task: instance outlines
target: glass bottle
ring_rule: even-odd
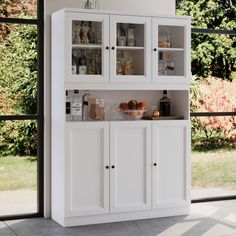
[[[75,31],[74,42],[76,44],[81,44],[81,26],[79,22],[77,22],[75,26],[75,30],[74,28]]]
[[[82,26],[82,39],[81,40],[82,44],[89,44],[89,40],[88,35],[89,27],[88,22],[84,22]]]
[[[166,75],[166,64],[164,60],[163,59],[163,52],[161,52],[159,53],[158,68],[158,75],[162,75],[160,76]]]
[[[89,90],[85,90],[85,94],[83,96],[82,101],[83,107],[82,112],[82,116],[83,120],[87,121],[88,119],[88,103],[89,99],[92,99],[92,97],[89,92]]]
[[[68,90],[66,90],[66,107],[65,105],[66,112],[65,110],[66,114],[66,121],[71,121],[71,98],[68,93]]]
[[[72,100],[72,120],[75,121],[81,121],[82,119],[82,99],[80,95],[79,94],[79,90],[74,90],[74,94]]]
[[[87,74],[87,60],[86,55],[85,57],[83,50],[81,54],[81,55],[78,60],[78,72],[79,74],[83,74],[83,75]]]
[[[135,30],[133,26],[131,24],[130,27],[128,29],[127,42],[127,46],[134,47],[135,45]]]
[[[164,90],[163,92],[163,96],[160,100],[160,115],[163,116],[170,116],[170,106],[171,108],[170,100],[167,95],[167,90]]]
[[[72,74],[77,74],[77,60],[75,54],[72,54]]]

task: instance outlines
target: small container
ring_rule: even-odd
[[[102,98],[89,98],[88,101],[88,120],[104,120],[105,118],[104,103],[104,99]]]
[[[118,46],[126,46],[126,37],[124,36],[120,36],[118,39]]]

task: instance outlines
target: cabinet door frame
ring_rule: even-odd
[[[85,122],[81,123],[77,122],[71,122],[65,125],[65,143],[66,141],[65,150],[65,158],[64,162],[65,168],[65,216],[68,217],[94,215],[109,213],[109,169],[106,169],[106,166],[109,166],[109,122]],[[103,138],[102,142],[103,150],[103,163],[101,163],[101,175],[103,175],[103,208],[94,208],[72,209],[71,202],[72,195],[71,176],[72,171],[71,170],[71,165],[74,163],[71,163],[71,146],[70,142],[71,136],[71,131],[77,130],[75,129],[82,130],[94,130],[99,129],[101,132],[101,138]],[[86,186],[86,179],[84,183]]]
[[[156,83],[179,84],[189,84],[191,79],[191,27],[190,25],[191,23],[189,19],[187,20],[183,19],[163,18],[153,17],[152,20],[152,82]],[[158,41],[158,29],[159,25],[166,26],[177,26],[184,27],[184,36],[183,34],[184,42],[184,46],[183,50],[184,56],[184,75],[182,76],[162,76],[158,75],[158,64],[159,60]]]
[[[143,121],[133,122],[125,121],[117,122],[119,121],[110,123],[110,166],[114,165],[116,168],[110,170],[110,213],[120,212],[124,212],[142,210],[146,210],[151,208],[151,123]],[[117,157],[117,151],[116,153],[117,147],[116,143],[117,141],[117,137],[116,133],[119,128],[141,128],[145,129],[145,159],[146,157],[145,166],[145,182],[146,192],[144,193],[146,204],[119,206],[116,198],[117,194],[117,180],[116,169],[118,168]],[[130,174],[132,174],[132,166],[128,162],[126,167],[130,169]]]
[[[70,13],[66,12],[65,15],[65,26],[64,24],[65,30],[64,42],[65,48],[65,81],[68,82],[85,82],[83,83],[99,82],[104,83],[109,82],[109,50],[106,49],[106,47],[109,47],[109,15],[105,14],[80,13]],[[102,31],[103,39],[101,47],[102,53],[102,74],[100,75],[80,75],[78,74],[74,75],[71,73],[72,57],[72,21],[76,20],[83,21],[94,21],[101,22],[102,24]]]
[[[150,83],[151,81],[151,17],[134,16],[114,15],[110,15],[110,48],[111,46],[110,55],[110,76],[111,82],[120,83]],[[117,22],[120,23],[120,22],[124,23],[137,24],[144,24],[144,75],[128,75],[130,76],[124,75],[116,75],[116,67],[117,51],[116,34],[117,36],[116,27]],[[114,46],[114,50],[112,49]]]
[[[191,138],[190,133],[190,121],[155,121],[152,126],[152,167],[153,166],[152,171],[152,208],[156,209],[160,208],[177,207],[181,207],[189,205],[191,202],[190,194],[191,184],[191,168],[190,153],[191,149],[190,138]],[[170,201],[160,201],[158,198],[158,191],[159,191],[158,187],[159,178],[158,171],[160,167],[159,164],[159,160],[164,157],[159,156],[158,152],[159,144],[158,140],[162,138],[158,134],[158,129],[164,127],[168,128],[175,127],[182,128],[184,133],[184,140],[185,146],[183,147],[184,153],[184,168],[183,166],[184,172],[184,197],[182,200]],[[171,144],[167,144],[166,148],[171,148]],[[153,165],[156,162],[156,166]],[[164,181],[166,180],[161,180]]]

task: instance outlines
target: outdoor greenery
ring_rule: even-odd
[[[236,151],[222,150],[222,151],[203,153],[192,153],[192,185],[196,188],[201,188],[218,187],[236,190],[236,170],[235,172],[236,166]]]
[[[0,23],[0,40],[1,44],[0,51],[0,59],[1,63],[0,72],[0,115],[19,114],[37,114],[37,30],[36,26],[30,25],[26,25],[6,24]],[[37,151],[37,127],[35,121],[17,121],[15,122],[8,121],[0,123],[0,129],[1,133],[0,140],[0,154],[5,155],[11,154],[16,155],[35,155]],[[0,10],[0,14],[5,17],[10,16],[27,18],[31,18],[35,16],[36,8],[36,0],[0,0],[1,5]]]
[[[0,159],[0,171],[1,175],[0,180],[0,191],[10,190],[25,189],[36,190],[37,184],[37,165],[36,158],[34,157],[27,156],[23,157],[15,156],[7,156],[3,157],[3,155]]]
[[[223,34],[192,34],[192,73],[198,77],[206,77],[209,75],[224,79],[232,80],[236,75],[236,36]],[[236,30],[236,2],[229,0],[179,0],[177,3],[177,13],[183,15],[188,15],[192,16],[192,27],[195,28],[214,29],[231,30]]]

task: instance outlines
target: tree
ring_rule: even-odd
[[[192,69],[193,75],[197,75],[199,77],[206,77],[209,75],[224,79],[232,80],[232,72],[236,71],[236,36],[221,34],[204,34],[192,34]],[[236,30],[236,3],[230,0],[177,0],[177,13],[183,15],[192,15],[192,28],[216,29],[231,30]]]

